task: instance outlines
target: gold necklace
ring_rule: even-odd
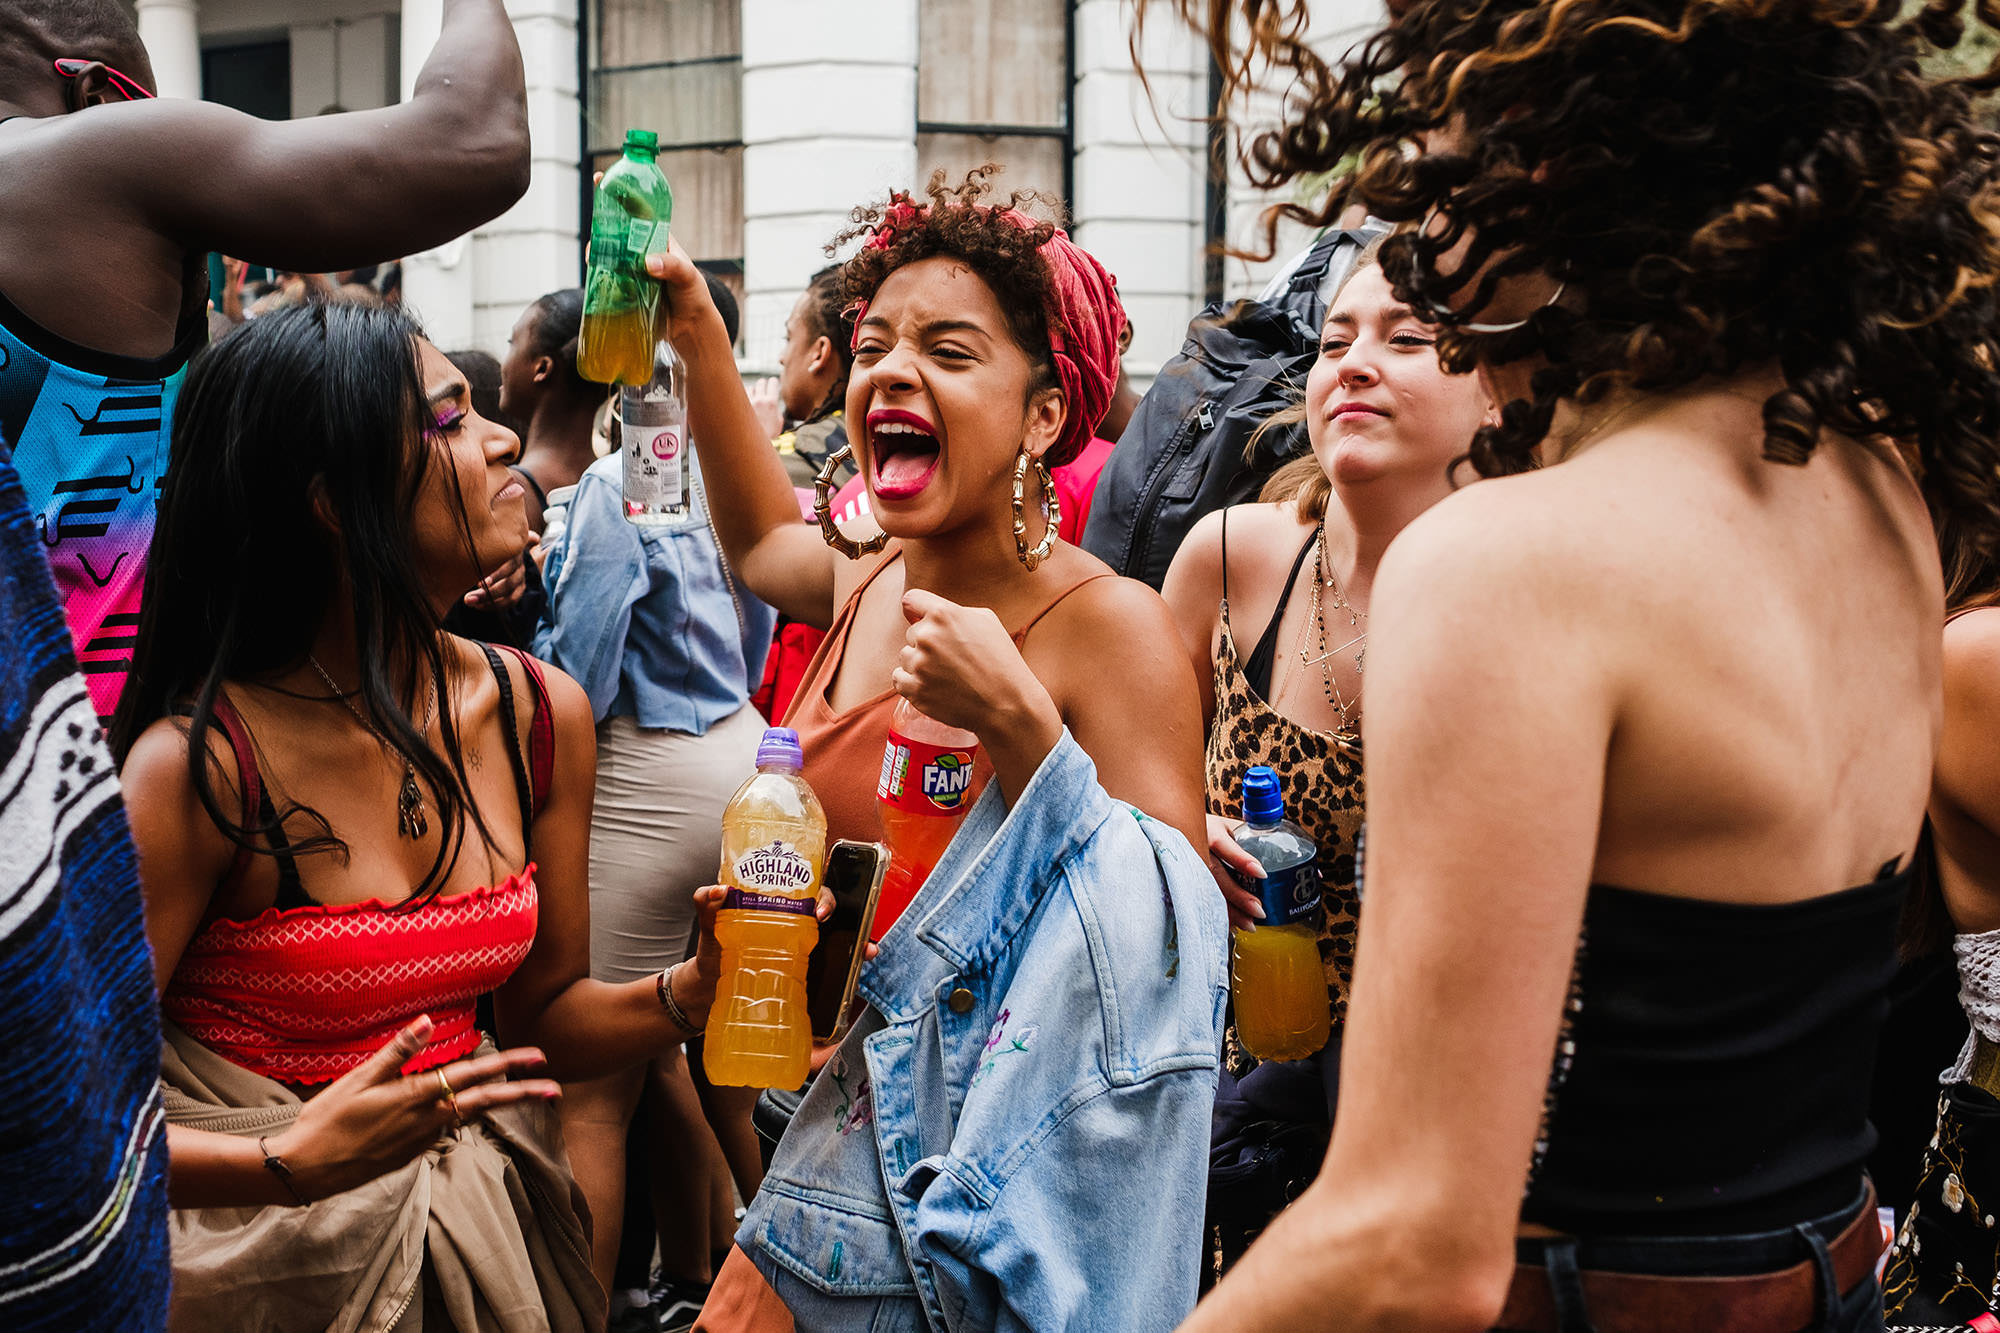
[[[1314,658],[1303,649],[1298,650],[1302,666],[1320,665],[1323,691],[1328,702],[1337,712],[1340,730],[1351,732],[1360,699],[1348,700],[1335,681],[1330,661],[1335,655],[1359,644],[1355,659],[1357,676],[1364,670],[1367,629],[1338,646],[1330,648],[1325,609],[1321,591],[1323,582],[1332,592],[1332,607],[1348,611],[1348,628],[1356,628],[1365,618],[1346,597],[1332,569],[1326,522],[1323,518],[1320,528],[1314,578],[1310,593],[1309,622],[1316,627],[1319,654]]]
[[[398,830],[400,837],[419,839],[425,836],[428,826],[421,789],[417,782],[414,762],[405,756],[405,771],[398,798]],[[388,748],[388,741],[350,697],[342,692],[316,658],[309,653],[307,660],[332,693],[381,744]],[[427,691],[426,713],[420,734],[427,736],[435,714],[437,693],[433,681]]]

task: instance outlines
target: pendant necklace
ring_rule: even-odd
[[[405,770],[398,797],[398,832],[401,837],[420,840],[427,833],[428,821],[413,761],[405,757]],[[349,695],[343,693],[315,657],[308,653],[308,661],[329,689],[378,742],[388,748],[387,740]],[[435,714],[437,693],[433,682],[427,692],[426,712],[420,734],[427,736]]]

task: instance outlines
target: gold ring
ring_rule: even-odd
[[[464,1119],[456,1102],[455,1093],[446,1076],[442,1067],[432,1070],[442,1091],[438,1100],[446,1107],[455,1124],[462,1124]]]

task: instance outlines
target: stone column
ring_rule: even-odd
[[[1202,294],[1205,124],[1207,87],[1206,58],[1192,32],[1159,12],[1147,26],[1141,57],[1151,89],[1141,83],[1130,51],[1130,5],[1122,0],[1082,0],[1075,8],[1075,148],[1073,213],[1075,238],[1114,274],[1135,333],[1125,366],[1142,387],[1180,346]]]
[[[404,262],[404,298],[440,348],[478,347],[499,355],[520,309],[544,292],[578,284],[580,272],[580,123],[577,81],[577,0],[507,0],[525,65],[532,152],[531,180],[527,194],[506,213],[472,232]],[[402,0],[401,96],[407,101],[441,28],[443,0]]]
[[[513,325],[526,304],[549,291],[578,285],[581,274],[581,122],[578,99],[577,20],[578,0],[507,0],[524,58],[532,155],[529,191],[510,209],[472,234],[473,305],[470,345],[501,354]]]
[[[423,323],[433,342],[442,349],[456,349],[470,345],[473,337],[474,277],[471,237],[459,237],[434,249],[405,258],[403,266],[403,303]],[[402,100],[409,100],[421,69],[441,31],[443,0],[403,0],[400,28],[400,93]]]
[[[138,31],[150,57],[159,96],[198,99],[202,92],[197,0],[136,0],[135,8]]]
[[[830,261],[823,249],[856,204],[911,185],[916,169],[917,0],[742,0],[745,290],[744,358],[747,369],[773,370],[782,347],[784,322],[811,274]]]

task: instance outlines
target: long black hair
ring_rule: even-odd
[[[231,808],[218,794],[207,758],[218,693],[225,680],[256,680],[300,667],[329,615],[352,615],[361,680],[356,702],[399,762],[413,765],[441,820],[440,850],[411,903],[435,896],[463,841],[468,810],[490,845],[491,834],[467,795],[465,769],[450,707],[439,705],[442,757],[428,744],[402,703],[392,665],[403,664],[447,701],[449,679],[437,614],[415,560],[413,536],[417,501],[434,464],[426,430],[430,418],[413,323],[394,309],[315,303],[276,312],[235,330],[194,360],[174,413],[171,463],[160,495],[132,669],[113,720],[109,742],[121,766],[142,731],[162,716],[187,713],[190,781],[210,819],[237,846],[260,852],[276,829]],[[344,859],[347,848],[321,815],[299,805],[273,802],[279,823],[301,815],[317,832],[291,842],[296,853],[331,852]],[[470,553],[473,541],[459,495],[459,523]]]

